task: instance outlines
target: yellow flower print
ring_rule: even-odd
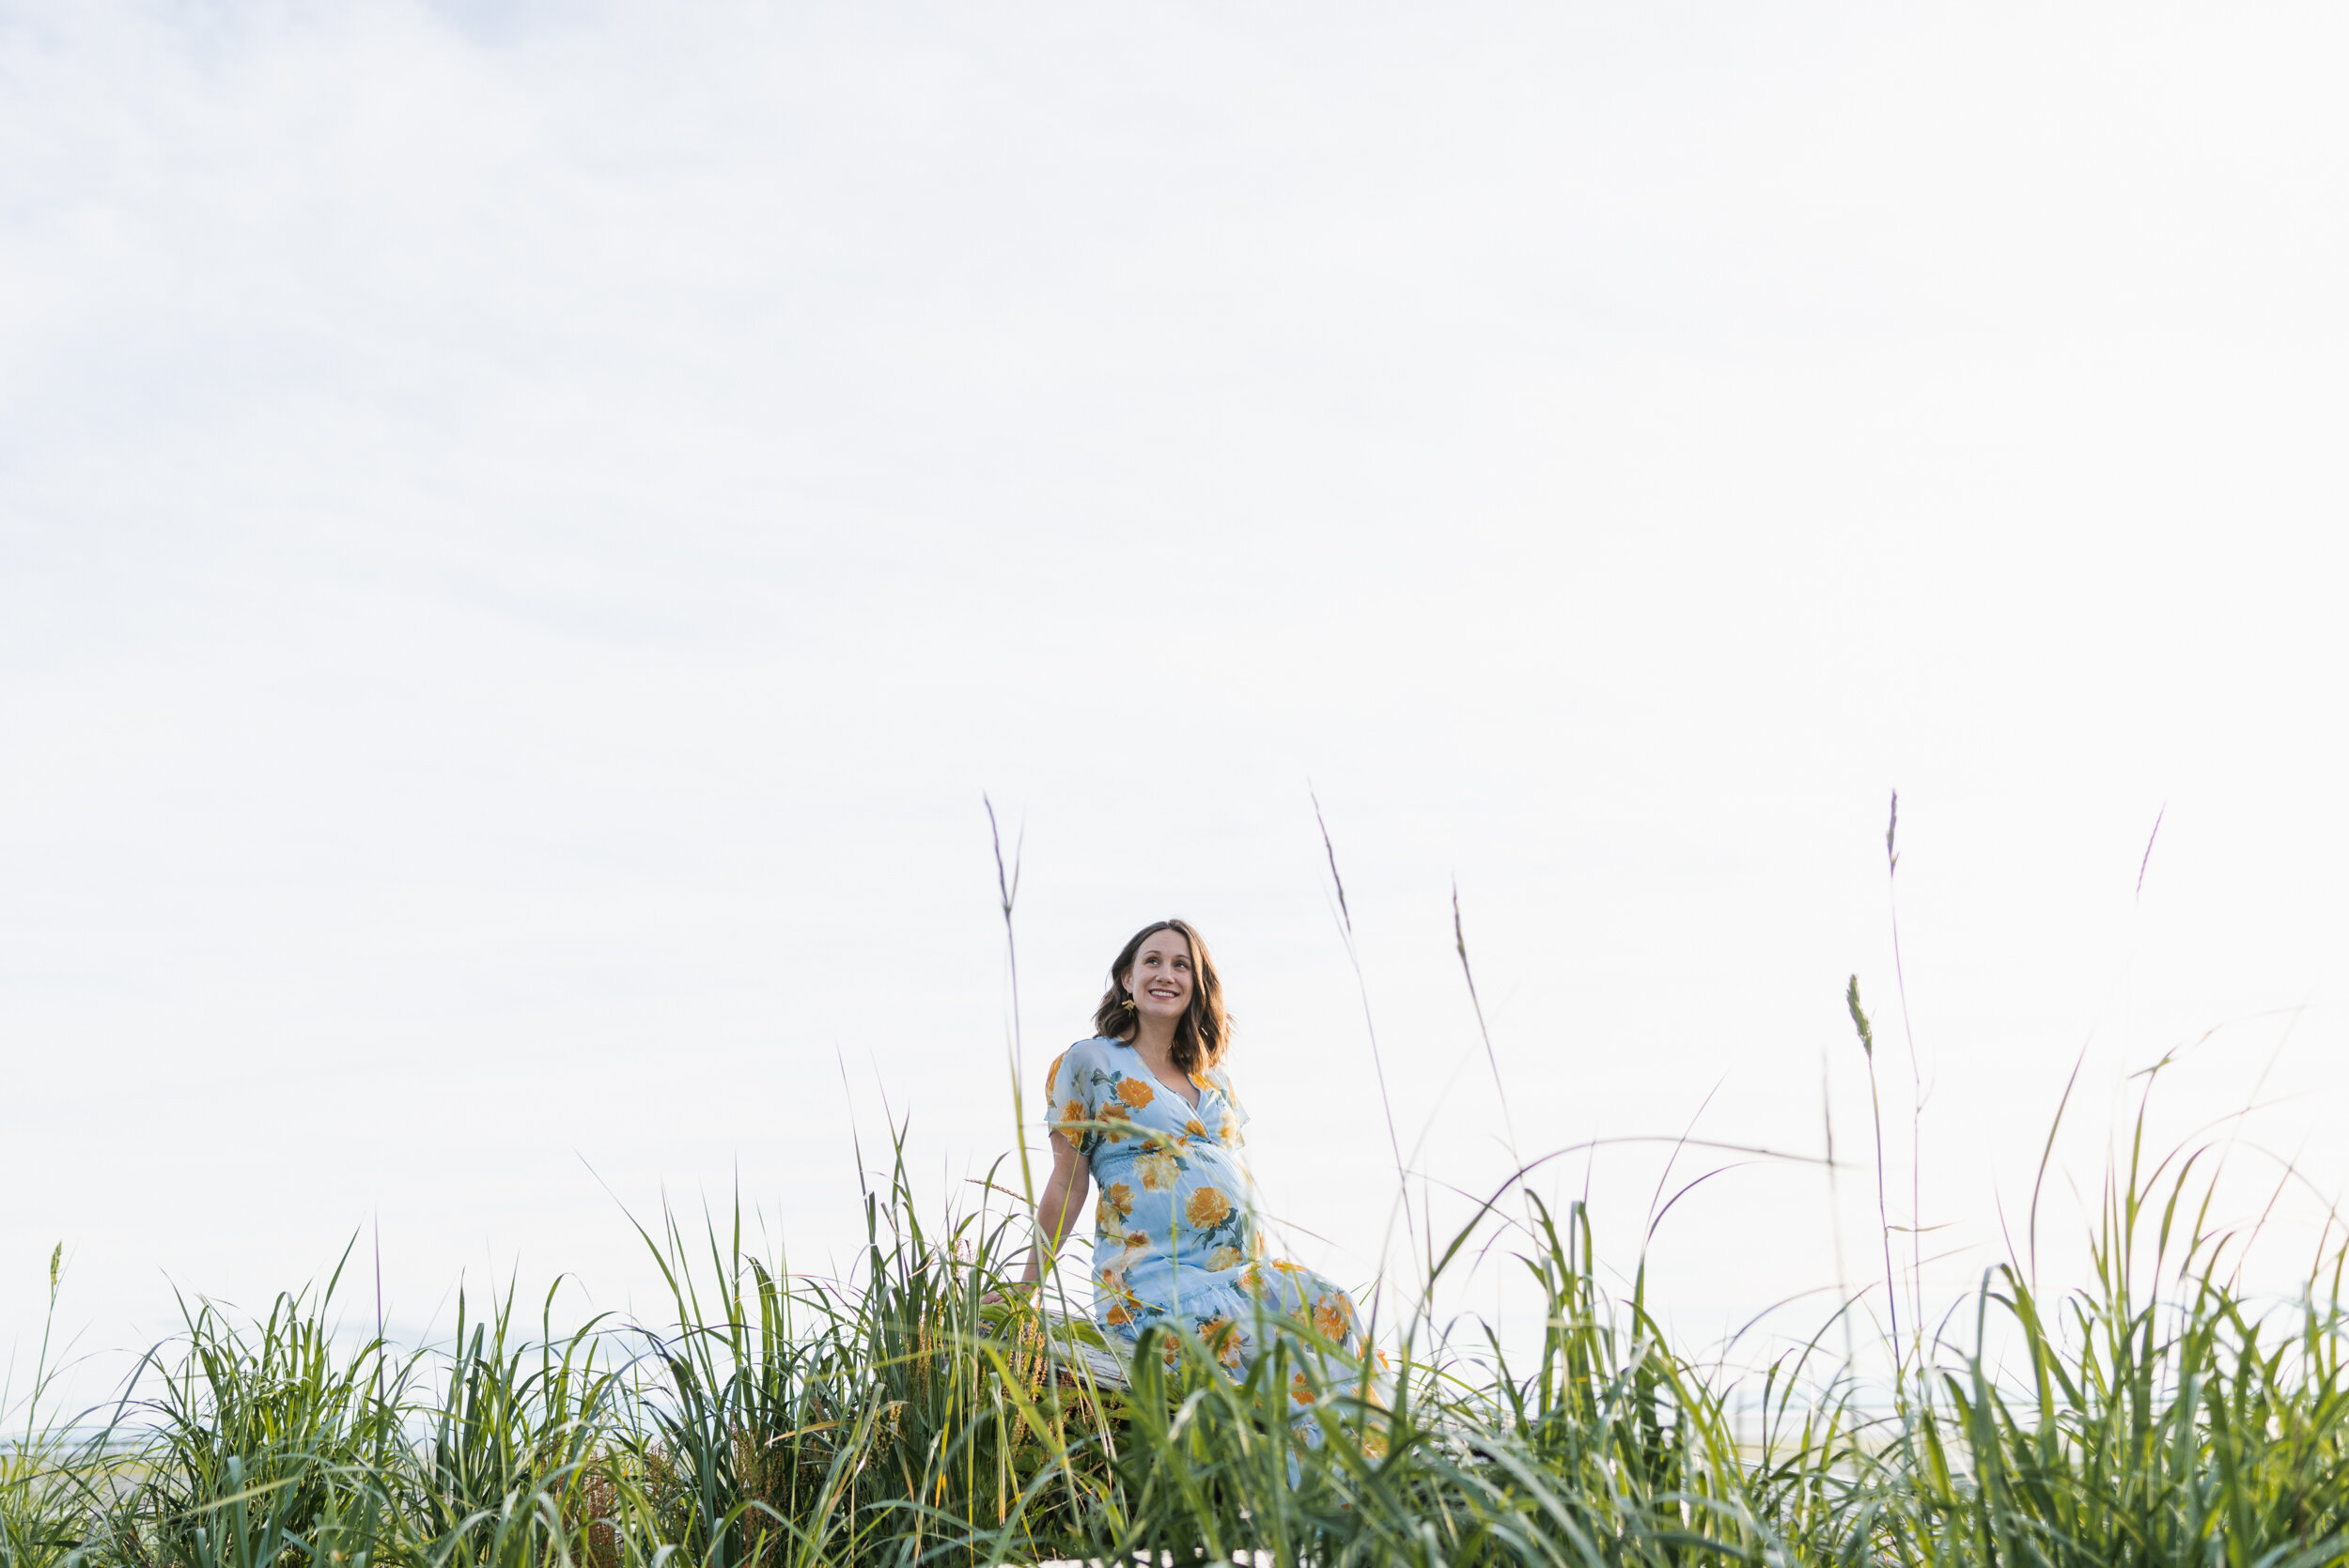
[[[1221,1364],[1230,1370],[1238,1371],[1241,1355],[1240,1337],[1235,1325],[1223,1318],[1213,1318],[1201,1324],[1198,1330],[1200,1338]]]
[[[1319,1334],[1333,1343],[1345,1341],[1351,1327],[1350,1303],[1342,1296],[1324,1296],[1317,1298],[1313,1310],[1313,1326]]]
[[[1112,1229],[1112,1219],[1120,1221],[1131,1219],[1133,1207],[1133,1193],[1127,1184],[1121,1182],[1108,1184],[1103,1187],[1097,1211],[1097,1225],[1104,1230]]]
[[[1105,1315],[1108,1322],[1114,1326],[1129,1325],[1134,1319],[1134,1312],[1141,1305],[1139,1297],[1127,1283],[1124,1275],[1125,1265],[1134,1253],[1146,1250],[1146,1246],[1137,1249],[1129,1240],[1126,1254],[1097,1270],[1100,1288],[1096,1294],[1110,1303]]]
[[[1153,1090],[1145,1083],[1137,1079],[1128,1077],[1121,1079],[1117,1084],[1116,1093],[1119,1099],[1133,1110],[1139,1110],[1150,1105],[1155,1097]]]
[[[1236,1120],[1228,1116],[1221,1120],[1218,1131],[1218,1141],[1226,1147],[1237,1147],[1239,1142],[1239,1128]]]
[[[1127,1108],[1121,1104],[1112,1103],[1102,1108],[1098,1120],[1105,1124],[1112,1124],[1105,1128],[1105,1136],[1111,1142],[1122,1141],[1128,1132],[1122,1129],[1130,1127],[1130,1118]]]
[[[1060,1120],[1052,1129],[1073,1139],[1080,1135],[1082,1129],[1081,1124],[1087,1120],[1084,1104],[1081,1099],[1072,1098],[1061,1108]]]
[[[1206,1141],[1207,1136],[1205,1127],[1195,1116],[1186,1121],[1183,1136],[1189,1140]]]
[[[1311,1405],[1316,1397],[1301,1371],[1293,1374],[1290,1389],[1290,1398],[1299,1405]]]
[[[1135,1162],[1143,1188],[1150,1191],[1172,1190],[1179,1177],[1181,1168],[1176,1157],[1172,1152],[1153,1149],[1137,1157]]]
[[[1238,1284],[1252,1295],[1262,1296],[1265,1283],[1260,1266],[1254,1263],[1251,1263],[1240,1275]]]
[[[1185,1217],[1194,1229],[1210,1230],[1222,1223],[1233,1213],[1233,1205],[1229,1198],[1221,1188],[1203,1186],[1192,1192],[1185,1206]]]
[[[1243,1261],[1241,1252],[1237,1248],[1225,1246],[1214,1249],[1208,1253],[1206,1265],[1209,1270],[1221,1271],[1238,1268]]]

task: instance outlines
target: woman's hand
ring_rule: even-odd
[[[1014,1289],[1033,1296],[1041,1276],[1043,1257],[1055,1253],[1081,1207],[1090,1184],[1090,1167],[1084,1158],[1062,1133],[1054,1132],[1050,1139],[1055,1163],[1036,1204],[1037,1243],[1031,1249],[1021,1281],[989,1292],[981,1297],[981,1305],[998,1304],[1005,1299],[1007,1291]]]

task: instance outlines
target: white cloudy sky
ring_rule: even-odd
[[[98,1350],[161,1331],[175,1287],[257,1305],[379,1223],[392,1317],[422,1332],[459,1276],[577,1274],[582,1306],[649,1306],[620,1204],[744,1201],[815,1269],[857,1234],[850,1132],[907,1117],[925,1190],[941,1196],[1011,1143],[1006,986],[982,791],[1026,834],[1019,925],[1027,1069],[1079,1033],[1116,942],[1161,912],[1202,922],[1227,970],[1261,1176],[1300,1254],[1356,1282],[1376,1270],[1395,1188],[1377,1088],[1306,791],[1317,790],[1338,844],[1397,1120],[1434,1178],[1473,1188],[1526,1155],[1598,1136],[1681,1131],[1816,1153],[1824,1059],[1845,1153],[1865,1149],[1866,1085],[1841,995],[1855,970],[1898,1054],[1882,839],[1887,790],[1902,790],[1901,936],[1922,1063],[1924,1202],[1947,1289],[1992,1260],[2075,1055],[2089,1052],[2070,1177],[2089,1191],[2125,1074],[2198,1039],[2160,1104],[2166,1138],[2258,1099],[2247,1143],[2299,1156],[2327,1195],[2349,1174],[2329,1129],[2343,1111],[2341,527],[2349,346],[2349,23],[2336,7],[272,5],[0,4],[0,1339],[27,1343],[58,1240],[73,1260],[62,1314]],[[1655,1240],[1657,1291],[1699,1329],[1834,1278],[1827,1189],[1815,1172],[1761,1166],[1700,1188]],[[1610,1258],[1633,1262],[1662,1160],[1643,1148],[1558,1165],[1552,1189],[1594,1194]],[[1502,1116],[1451,948],[1456,877],[1507,1093]],[[1859,1175],[1843,1191],[1859,1259],[1869,1203]]]

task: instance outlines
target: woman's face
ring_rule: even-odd
[[[1139,1016],[1157,1016],[1172,1020],[1179,1019],[1190,1004],[1193,984],[1192,959],[1189,940],[1178,931],[1161,930],[1146,938],[1136,955],[1127,982]]]

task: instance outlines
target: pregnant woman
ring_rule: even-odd
[[[1070,1047],[1048,1073],[1052,1171],[1037,1203],[1037,1220],[1047,1246],[1056,1249],[1097,1183],[1093,1264],[1096,1320],[1105,1331],[1132,1342],[1147,1325],[1161,1324],[1196,1336],[1224,1367],[1242,1373],[1259,1353],[1261,1334],[1282,1317],[1301,1323],[1351,1355],[1360,1355],[1353,1302],[1344,1291],[1294,1263],[1265,1258],[1253,1203],[1253,1188],[1239,1153],[1246,1116],[1221,1064],[1230,1036],[1220,984],[1205,944],[1187,923],[1166,919],[1143,928],[1119,952],[1095,1021],[1097,1035]],[[1030,1255],[1024,1279],[1037,1281],[1041,1247]],[[1291,1390],[1301,1403],[1314,1396],[1300,1375]]]

